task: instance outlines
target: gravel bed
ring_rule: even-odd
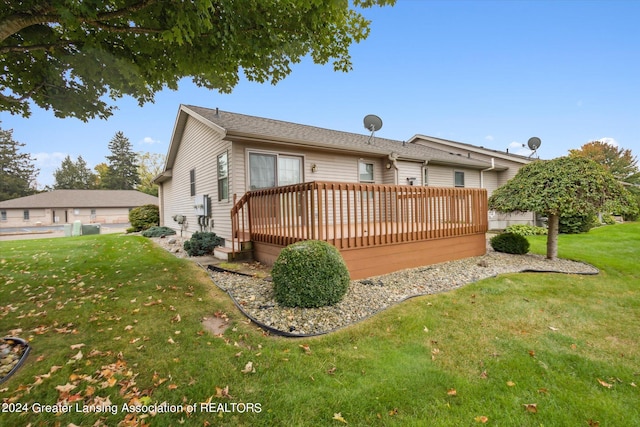
[[[351,281],[349,289],[343,300],[334,306],[309,309],[281,307],[273,298],[272,283],[268,280],[238,275],[233,273],[209,272],[215,284],[230,294],[245,314],[256,322],[284,335],[313,335],[326,333],[364,319],[392,305],[414,296],[432,294],[452,290],[473,282],[500,274],[527,271],[538,271],[577,274],[597,274],[599,270],[587,264],[566,260],[547,261],[544,257],[535,255],[513,255],[491,252],[487,255],[442,263],[424,267],[404,270],[363,280]]]
[[[529,271],[552,272],[574,274],[597,274],[599,270],[585,263],[562,259],[551,261],[542,256],[533,254],[515,255],[499,253],[488,247],[486,255],[399,271],[362,280],[351,281],[349,289],[343,300],[334,306],[308,309],[282,307],[274,300],[272,284],[269,277],[265,278],[250,277],[226,272],[208,271],[214,283],[229,294],[244,313],[255,322],[277,333],[290,336],[302,336],[322,334],[335,330],[366,318],[392,305],[414,296],[433,294],[452,290],[473,282],[500,274]],[[157,241],[164,247],[171,251],[164,241]],[[185,256],[176,252],[177,256]]]

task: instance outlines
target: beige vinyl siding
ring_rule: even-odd
[[[398,185],[409,185],[409,181],[408,178],[416,178],[413,182],[414,186],[423,186],[423,164],[418,162],[401,161],[397,161],[398,169]]]
[[[189,117],[186,124],[172,171],[172,179],[164,184],[164,213],[165,225],[179,230],[180,226],[171,218],[175,215],[184,215],[187,219],[185,230],[188,235],[201,229],[198,223],[198,218],[194,211],[194,198],[191,194],[190,183],[190,171],[195,168],[195,189],[196,195],[208,195],[211,200],[211,216],[208,231],[212,231],[227,240],[231,238],[230,211],[232,204],[231,199],[218,202],[217,189],[217,156],[225,150],[229,150],[229,159],[231,166],[233,157],[229,142],[223,140],[221,135],[199,121]],[[231,190],[233,178],[230,173],[229,184]]]
[[[428,185],[434,187],[453,187],[453,171],[450,167],[435,165],[428,165]]]
[[[483,185],[487,190],[489,196],[499,187],[498,180],[498,173],[494,171],[487,171],[483,173]]]

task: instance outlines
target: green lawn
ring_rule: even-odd
[[[589,262],[602,270],[598,276],[529,273],[506,275],[478,282],[449,293],[411,299],[359,324],[325,336],[308,339],[291,339],[269,336],[247,322],[204,272],[189,261],[175,258],[143,237],[110,235],[0,242],[0,335],[16,334],[29,340],[33,348],[26,364],[0,388],[2,426],[98,425],[289,426],[445,426],[627,426],[640,425],[640,229],[638,222],[595,229],[587,234],[560,236],[559,256]],[[232,326],[219,338],[202,330],[202,317],[228,317]],[[126,412],[124,405],[159,405],[170,412]],[[533,252],[544,253],[544,236],[530,237]],[[104,406],[113,412],[84,414],[78,411]],[[46,412],[58,409],[69,411],[61,414]]]

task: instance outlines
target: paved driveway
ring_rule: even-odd
[[[38,239],[45,238],[64,237],[64,225],[57,225],[55,226],[23,227],[17,228],[4,227],[0,228],[0,241],[11,240]],[[122,223],[118,224],[100,224],[100,234],[119,233],[124,233],[130,227],[130,223]]]

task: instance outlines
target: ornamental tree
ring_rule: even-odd
[[[502,212],[522,212],[531,211],[548,216],[547,259],[557,259],[557,242],[559,218],[563,216],[594,214],[604,209],[618,209],[629,203],[629,194],[606,169],[592,160],[581,157],[560,157],[555,159],[534,161],[520,169],[516,175],[503,186],[494,191],[488,201],[489,208]]]
[[[154,94],[164,88],[177,89],[180,79],[190,76],[197,85],[227,93],[238,83],[240,71],[251,81],[276,83],[291,73],[291,65],[308,55],[316,64],[325,64],[332,59],[334,70],[348,71],[352,68],[349,47],[369,36],[370,22],[352,8],[392,5],[396,0],[311,1],[297,0],[270,2],[258,0],[197,0],[187,1],[135,0],[28,0],[5,2],[0,10],[0,67],[4,70],[0,77],[0,110],[29,117],[30,102],[44,109],[52,109],[57,117],[76,117],[84,121],[96,117],[107,118],[115,107],[107,103],[107,97],[115,100],[127,95],[134,97],[140,105],[153,100]]]

